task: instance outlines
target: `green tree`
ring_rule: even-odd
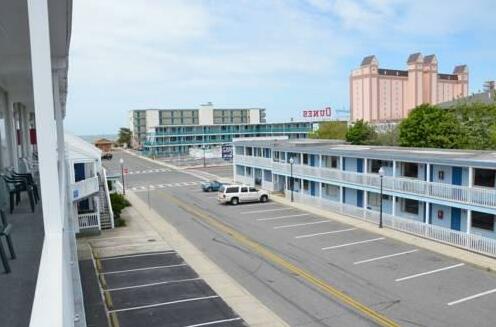
[[[472,103],[461,103],[450,109],[462,126],[465,141],[463,145],[467,148],[480,150],[491,149],[495,149],[496,147],[495,133],[496,129],[496,104]]]
[[[400,125],[400,146],[419,147],[448,148],[461,148],[465,147],[465,140],[462,126],[460,122],[452,111],[440,108],[427,104],[423,104],[413,109],[407,118],[402,121]]]
[[[132,132],[131,131],[129,128],[120,128],[119,130],[117,143],[121,145],[121,146],[125,145],[128,147],[132,146],[131,145]]]
[[[328,122],[324,122],[319,124],[319,128],[317,131],[310,133],[310,138],[321,139],[339,139],[344,140],[346,136],[347,128],[347,122],[343,121],[332,121]]]
[[[358,120],[350,127],[348,129],[346,133],[346,141],[350,142],[355,145],[366,144],[370,144],[374,143],[377,135],[373,126],[369,125],[368,122],[364,122],[363,120]]]
[[[372,143],[376,145],[389,146],[399,146],[400,143],[399,138],[399,127],[397,126],[391,126],[382,131],[377,133],[375,140]]]

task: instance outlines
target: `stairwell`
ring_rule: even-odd
[[[111,229],[112,227],[111,214],[110,216],[109,205],[110,205],[107,200],[106,191],[104,183],[105,182],[100,176],[99,192],[100,214],[100,221],[101,229]]]

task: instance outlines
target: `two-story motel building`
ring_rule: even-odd
[[[284,192],[288,198],[291,191],[291,180],[294,180],[293,189],[295,199],[377,222],[380,205],[380,182],[379,169],[383,166],[383,211],[386,224],[394,228],[470,248],[477,251],[496,255],[496,231],[495,226],[496,204],[496,152],[465,150],[450,150],[350,145],[345,143],[319,140],[279,140],[267,138],[263,140],[234,140],[234,175],[237,182],[254,185],[276,192]],[[479,249],[481,243],[489,244],[490,249]]]

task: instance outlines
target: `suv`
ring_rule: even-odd
[[[236,205],[241,202],[254,202],[258,201],[263,202],[267,202],[269,199],[268,192],[262,190],[258,190],[254,187],[252,187],[245,185],[223,185],[220,189],[218,195],[218,201],[221,203],[229,203],[233,205]]]

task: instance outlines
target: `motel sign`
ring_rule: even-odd
[[[323,109],[317,109],[303,110],[303,117],[306,118],[330,118],[331,116],[331,107],[327,107]]]

